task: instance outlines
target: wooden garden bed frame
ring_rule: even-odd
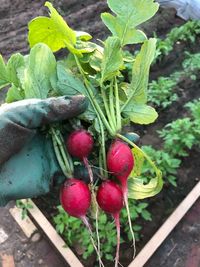
[[[136,257],[129,265],[128,267],[142,267],[150,258],[167,237],[192,206],[197,200],[200,196],[200,181],[197,184],[169,217],[148,242]],[[31,199],[30,202],[33,207],[29,212],[37,224],[43,231],[52,243],[57,250],[68,264],[69,266],[74,267],[84,267],[77,257],[69,247],[65,247],[65,242],[56,231],[55,229]],[[27,236],[29,237],[31,230],[32,232],[36,229],[30,218],[27,218],[25,221],[21,220],[20,213],[21,215],[21,210],[15,207],[15,208],[10,210],[10,212]],[[25,202],[27,200],[21,200]]]

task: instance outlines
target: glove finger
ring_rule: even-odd
[[[49,123],[56,122],[72,118],[79,115],[85,111],[88,105],[88,99],[81,95],[69,97],[65,96],[48,98],[43,100],[39,99],[32,99],[24,100],[9,104],[6,104],[1,107],[0,114],[0,120],[2,115],[4,117],[6,116],[8,121],[11,121],[16,124],[29,129],[35,129],[39,127]]]
[[[88,99],[82,95],[78,95],[76,96],[70,97],[64,96],[56,98],[50,98],[46,100],[43,101],[43,108],[46,109],[46,113],[42,115],[44,116],[43,117],[39,126],[50,123],[64,120],[72,118],[77,116],[84,112],[87,109],[88,105]]]

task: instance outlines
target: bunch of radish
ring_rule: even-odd
[[[118,266],[119,259],[120,237],[120,212],[124,205],[124,203],[127,209],[130,228],[134,239],[134,235],[132,230],[128,204],[128,197],[127,180],[134,166],[134,160],[132,152],[128,145],[124,142],[118,139],[113,142],[109,148],[107,154],[107,167],[110,174],[109,178],[102,177],[103,182],[99,186],[96,191],[93,181],[93,175],[91,167],[88,160],[88,157],[93,148],[94,142],[93,138],[90,133],[83,129],[77,130],[70,134],[67,140],[66,145],[67,150],[71,156],[75,157],[82,161],[87,169],[90,179],[90,186],[80,180],[80,177],[71,178],[67,179],[61,189],[60,198],[61,203],[65,211],[70,215],[81,219],[88,229],[90,233],[91,240],[99,258],[99,262],[100,266],[103,266],[100,254],[100,248],[96,246],[93,237],[92,231],[88,220],[86,216],[91,204],[91,199],[98,203],[99,207],[105,212],[112,215],[115,221],[117,232],[117,245],[115,263],[115,267]],[[98,237],[98,228],[96,232]],[[135,253],[135,246],[134,248],[134,255]]]

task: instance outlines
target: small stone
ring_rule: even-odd
[[[23,249],[26,250],[28,246],[28,244],[24,244]]]
[[[33,234],[31,238],[31,241],[34,242],[38,242],[41,238],[41,234],[37,232]]]
[[[30,249],[29,252],[28,250],[26,254],[28,258],[28,259],[32,261],[34,258],[34,254]]]
[[[24,257],[24,253],[23,252],[19,250],[15,250],[14,253],[14,258],[15,262],[20,262]]]
[[[44,260],[43,262],[43,259],[39,259],[38,262],[39,265],[43,264]]]
[[[0,244],[1,244],[7,240],[8,238],[8,236],[6,232],[1,228],[0,229]]]

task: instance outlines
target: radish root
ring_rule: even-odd
[[[93,236],[92,230],[90,225],[86,217],[87,216],[85,216],[81,217],[81,218],[83,222],[87,228],[90,235],[90,238],[93,246],[98,256],[99,264],[99,266],[105,267],[101,259],[101,256],[95,243]]]

